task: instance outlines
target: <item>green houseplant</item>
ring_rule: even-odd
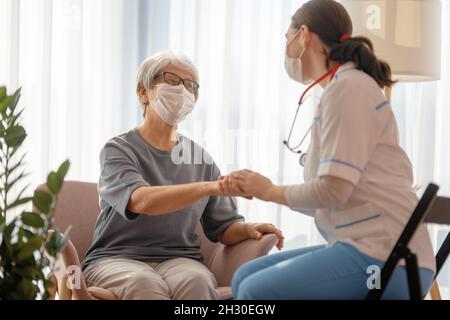
[[[20,155],[21,147],[27,136],[26,131],[20,123],[23,110],[17,108],[20,97],[20,88],[12,95],[8,95],[5,87],[0,87],[0,300],[25,299],[29,300],[38,299],[47,299],[52,285],[51,273],[54,268],[54,261],[68,240],[68,229],[63,237],[59,232],[49,233],[53,223],[53,215],[56,205],[58,196],[70,165],[69,161],[65,161],[56,172],[51,172],[47,178],[47,191],[35,191],[32,197],[23,196],[28,191],[28,186],[23,187],[13,195],[13,188],[18,189],[20,184],[27,176],[24,167],[25,154]],[[18,214],[19,209],[27,206],[31,208],[31,202],[39,212],[24,210]]]

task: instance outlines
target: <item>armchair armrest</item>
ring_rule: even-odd
[[[86,282],[82,273],[79,259],[76,248],[70,240],[68,242],[61,252],[56,262],[56,270],[53,272],[56,279],[58,295],[61,300],[115,300],[117,299],[112,292],[101,288],[92,287],[88,289]],[[72,275],[79,281],[74,288],[68,288],[68,281],[69,277],[68,272],[68,267],[73,269],[70,271],[77,273]],[[56,231],[50,230],[49,233],[50,234]]]
[[[209,263],[209,268],[216,278],[219,287],[227,287],[231,285],[232,278],[236,270],[242,265],[257,258],[267,255],[278,242],[278,238],[272,234],[267,234],[260,240],[247,240],[239,244],[232,246],[227,246],[221,245],[217,247],[212,258]]]
[[[61,300],[69,300],[73,299],[78,300],[90,300],[91,296],[87,290],[86,282],[82,274],[79,258],[76,249],[70,239],[60,253],[59,257],[56,259],[54,274],[57,281],[57,289],[58,295]],[[72,272],[78,273],[79,274],[74,276],[79,279],[78,288],[71,290],[68,286],[68,269],[70,266]],[[49,230],[49,235],[55,232],[54,230]]]

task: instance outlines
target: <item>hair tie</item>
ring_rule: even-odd
[[[342,43],[350,39],[350,36],[348,34],[345,34],[340,38],[339,42]]]

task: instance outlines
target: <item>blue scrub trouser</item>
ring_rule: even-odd
[[[233,296],[238,300],[364,300],[369,291],[368,284],[369,277],[374,273],[368,273],[368,267],[377,266],[381,269],[385,262],[374,259],[363,254],[351,245],[344,243],[338,243],[330,247],[320,246],[289,251],[260,258],[243,265],[235,274],[232,281]],[[399,266],[394,273],[382,299],[389,300],[404,300],[409,299],[409,291],[406,271],[404,267]],[[423,296],[430,290],[434,279],[434,272],[428,269],[420,269],[420,274]]]

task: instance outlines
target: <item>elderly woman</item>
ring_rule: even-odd
[[[167,52],[151,57],[141,65],[137,80],[137,94],[144,108],[144,120],[141,126],[110,140],[100,153],[101,174],[98,187],[102,212],[97,220],[93,242],[83,262],[83,269],[87,282],[92,285],[108,289],[122,299],[185,299],[190,300],[218,298],[214,276],[201,262],[200,240],[194,231],[200,221],[206,235],[211,241],[234,245],[248,239],[260,239],[264,233],[275,233],[280,239],[278,246],[281,250],[283,238],[280,231],[268,224],[247,224],[239,214],[232,198],[226,198],[220,182],[220,171],[206,151],[183,135],[177,133],[177,126],[193,109],[198,96],[198,71],[188,59]],[[204,162],[200,164],[191,164],[187,161],[179,161],[185,152],[203,156]]]

